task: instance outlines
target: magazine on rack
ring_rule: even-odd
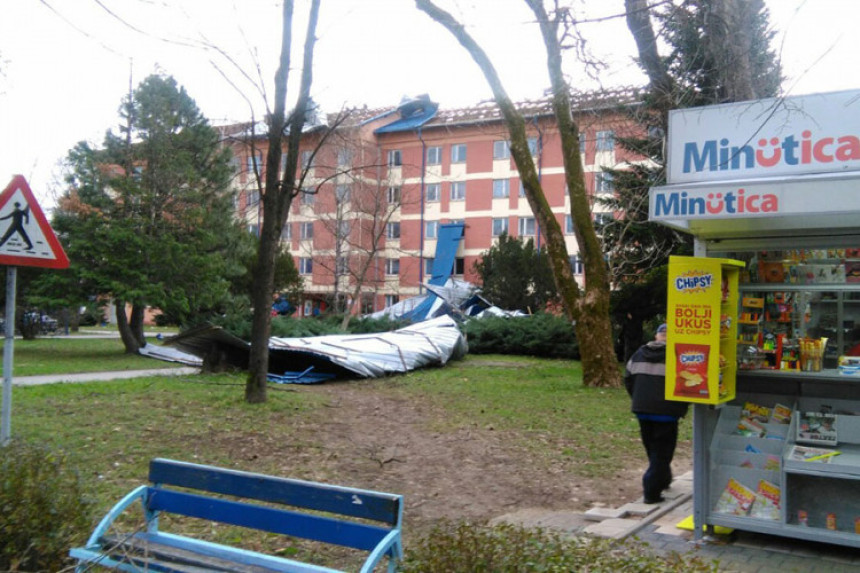
[[[736,480],[731,478],[719,498],[714,509],[715,513],[720,513],[741,516],[745,516],[749,515],[751,507],[756,498],[756,494]]]
[[[831,413],[815,412],[799,412],[798,419],[796,441],[802,443],[836,446],[837,442],[837,416]]]
[[[789,453],[789,461],[800,461],[826,463],[830,463],[834,457],[839,455],[841,451],[825,448],[819,448],[800,445],[794,445]]]

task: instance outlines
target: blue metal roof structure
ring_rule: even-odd
[[[400,114],[400,119],[374,130],[375,134],[389,133],[407,131],[417,129],[434,118],[438,110],[438,104],[429,100],[428,96],[420,96],[412,100],[405,101],[398,106],[398,111]]]

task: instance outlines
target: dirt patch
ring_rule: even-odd
[[[407,536],[416,535],[440,518],[463,519],[482,521],[524,509],[583,511],[598,504],[615,507],[634,500],[641,495],[640,480],[645,460],[644,456],[629,460],[626,469],[609,479],[587,479],[576,476],[575,469],[561,459],[540,458],[528,450],[518,435],[475,425],[439,432],[432,429],[444,426],[443,412],[420,400],[401,398],[357,381],[300,387],[297,391],[322,395],[328,404],[312,417],[296,421],[295,435],[303,437],[301,442],[288,445],[268,443],[262,431],[252,448],[237,443],[237,456],[253,450],[255,457],[279,456],[284,475],[295,475],[298,467],[313,473],[300,477],[404,494]],[[679,447],[675,470],[680,474],[690,468],[689,445]]]

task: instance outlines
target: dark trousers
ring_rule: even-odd
[[[642,479],[644,496],[646,500],[659,500],[662,491],[671,485],[672,479],[671,464],[676,446],[678,433],[678,421],[669,422],[645,420],[639,419],[641,438],[649,460],[649,466]]]

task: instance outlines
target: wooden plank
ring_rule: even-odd
[[[210,466],[163,459],[153,459],[150,464],[150,481],[155,484],[171,485],[210,492],[282,504],[397,525],[400,515],[401,496],[392,494],[277,477]]]
[[[208,571],[219,571],[241,573],[273,573],[281,570],[245,564],[159,543],[150,539],[144,539],[135,536],[123,538],[111,537],[104,538],[103,546],[111,548],[109,554],[116,559],[121,559],[141,565],[145,569],[157,571],[172,571],[194,573]]]
[[[149,510],[156,510],[265,531],[370,551],[389,533],[390,529],[374,525],[346,521],[335,518],[249,504],[230,500],[208,497],[191,493],[149,487],[146,504]]]

